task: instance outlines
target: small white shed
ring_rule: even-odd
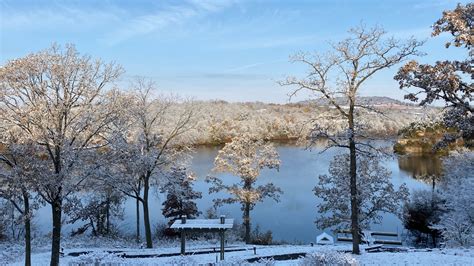
[[[323,233],[317,236],[316,241],[317,244],[322,244],[320,245],[329,244],[334,244],[334,238],[330,235],[324,232]]]

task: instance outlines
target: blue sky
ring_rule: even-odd
[[[464,3],[468,1],[435,0],[427,1],[401,0],[396,1],[368,0],[292,0],[237,0],[131,1],[89,1],[0,0],[1,13],[0,24],[0,64],[50,46],[54,42],[59,44],[74,43],[80,52],[109,61],[114,60],[125,68],[126,74],[122,77],[121,84],[125,84],[135,75],[153,78],[161,90],[199,99],[222,99],[230,101],[258,101],[283,103],[288,101],[289,88],[278,86],[275,81],[281,80],[287,75],[296,75],[304,73],[304,69],[287,61],[289,56],[300,51],[322,51],[327,48],[328,42],[343,39],[348,29],[362,22],[369,26],[377,24],[384,27],[390,35],[405,39],[412,35],[428,41],[422,48],[428,55],[418,60],[425,62],[462,57],[465,52],[454,48],[444,49],[444,44],[449,36],[430,38],[430,27],[441,15],[443,10],[453,9],[458,2]],[[396,67],[381,73],[369,81],[360,93],[364,95],[388,96],[402,100],[404,92],[399,90],[393,78]]]

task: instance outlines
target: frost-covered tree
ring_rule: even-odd
[[[242,132],[248,132],[260,139],[272,141],[294,141],[306,138],[311,130],[313,125],[307,121],[317,121],[320,126],[329,130],[332,135],[344,131],[347,123],[342,117],[335,117],[338,111],[332,108],[328,108],[326,101],[321,100],[316,103],[308,102],[281,104],[266,104],[257,102],[249,103],[229,103],[222,101],[196,101],[191,103],[196,110],[195,115],[194,131],[190,132],[193,143],[207,145],[225,144]],[[436,108],[428,107],[421,112],[415,107],[386,97],[360,97],[360,103],[373,103],[374,108],[378,106],[383,107],[384,115],[367,110],[361,110],[358,117],[361,124],[366,125],[359,132],[367,136],[395,136],[398,131],[424,115],[433,113],[439,116],[440,111]],[[174,102],[170,109],[182,110],[188,107],[189,103]]]
[[[31,265],[31,222],[34,210],[39,206],[37,197],[33,197],[32,195],[36,174],[35,169],[31,166],[35,164],[34,160],[41,160],[41,158],[35,156],[35,151],[34,146],[30,143],[20,143],[17,137],[8,134],[13,132],[4,131],[5,134],[0,143],[0,198],[3,198],[10,202],[17,212],[20,213],[24,228],[25,250],[25,265]]]
[[[0,121],[11,126],[19,132],[18,137],[35,145],[35,155],[41,157],[41,162],[34,160],[35,177],[34,190],[52,208],[52,232],[51,265],[59,265],[63,204],[65,198],[78,191],[83,183],[97,168],[93,165],[101,162],[96,160],[89,160],[90,156],[95,154],[97,149],[106,144],[101,135],[108,124],[116,118],[117,111],[114,105],[114,95],[109,86],[122,74],[122,68],[113,63],[107,64],[99,60],[93,60],[88,56],[80,55],[72,44],[62,48],[54,44],[51,48],[30,54],[22,58],[6,62],[0,69]]]
[[[104,183],[100,180],[94,179],[87,183],[88,190],[83,192],[78,196],[72,197],[65,202],[65,210],[67,210],[68,218],[68,223],[76,223],[78,220],[84,223],[82,226],[72,232],[72,235],[77,235],[83,233],[90,228],[93,236],[109,236],[116,232],[115,231],[112,222],[112,218],[122,218],[123,214],[122,204],[124,197],[122,193],[106,183]]]
[[[301,91],[307,91],[312,96],[325,99],[337,112],[331,115],[333,119],[341,120],[345,123],[334,123],[327,125],[318,124],[319,117],[313,119],[316,124],[309,136],[313,141],[322,137],[329,140],[329,147],[340,147],[348,150],[350,163],[349,168],[351,211],[351,228],[353,239],[353,253],[359,254],[359,216],[357,177],[357,155],[368,147],[367,143],[359,140],[364,137],[364,128],[368,125],[360,119],[362,110],[378,113],[381,111],[359,101],[358,94],[363,87],[366,81],[382,70],[389,68],[407,59],[411,56],[420,54],[417,50],[422,43],[417,41],[413,38],[403,42],[394,38],[386,38],[386,32],[379,27],[371,28],[360,26],[349,30],[350,37],[333,44],[328,53],[311,55],[303,53],[298,54],[292,57],[293,62],[302,63],[309,68],[304,78],[289,77],[279,85],[297,87],[290,95],[290,97]],[[335,125],[343,125],[342,134],[334,136],[331,129]]]
[[[194,176],[188,173],[186,167],[175,166],[171,168],[170,172],[167,176],[167,180],[161,189],[161,193],[166,193],[166,199],[163,203],[162,213],[164,217],[170,219],[168,223],[170,225],[184,214],[189,218],[196,218],[200,213],[195,202],[196,199],[200,199],[203,193],[194,191],[192,186],[195,179]]]
[[[474,88],[473,82],[474,76],[474,69],[472,65],[474,61],[474,54],[472,47],[474,40],[474,3],[469,3],[465,5],[460,4],[453,10],[445,11],[440,19],[434,23],[432,36],[437,36],[443,33],[450,33],[453,39],[445,45],[448,47],[453,46],[460,48],[465,48],[468,53],[466,60],[451,60],[437,61],[434,65],[426,64],[421,64],[415,61],[411,61],[401,68],[394,78],[399,82],[401,89],[410,88],[414,87],[419,89],[419,91],[407,94],[405,98],[415,102],[419,102],[420,105],[426,105],[438,100],[443,100],[448,108],[444,115],[444,122],[447,127],[459,129],[456,133],[452,133],[446,134],[443,140],[438,144],[442,147],[460,138],[464,140],[468,146],[473,145],[474,135],[474,109],[472,105]]]
[[[163,184],[163,177],[170,167],[178,161],[183,159],[189,150],[189,138],[185,134],[193,128],[192,118],[195,110],[188,100],[184,108],[176,110],[172,107],[179,99],[172,96],[164,96],[154,97],[152,93],[155,89],[154,82],[141,78],[137,78],[132,85],[133,92],[129,95],[132,99],[127,108],[131,122],[121,130],[121,136],[115,136],[112,146],[117,159],[114,176],[111,184],[128,196],[137,200],[137,237],[139,228],[138,224],[139,214],[138,205],[143,206],[143,216],[146,244],[147,248],[153,248],[151,226],[148,207],[151,188],[154,184],[157,188]],[[115,182],[114,178],[118,178],[121,182]]]
[[[359,155],[357,172],[358,192],[357,196],[359,208],[359,222],[361,229],[368,229],[371,223],[380,223],[382,218],[382,213],[392,213],[401,216],[403,203],[406,201],[409,193],[405,184],[401,185],[398,189],[394,187],[390,179],[390,172],[382,166],[378,158],[366,157]],[[340,229],[345,229],[351,225],[350,191],[350,181],[349,174],[350,164],[349,155],[336,155],[330,164],[328,175],[320,175],[318,184],[314,189],[315,195],[323,200],[318,206],[318,213],[321,213],[321,217],[317,219],[317,224],[320,228],[337,227]]]
[[[142,195],[143,187],[143,181],[141,177],[141,165],[143,162],[140,149],[133,143],[125,141],[121,141],[120,144],[116,142],[112,145],[122,154],[118,158],[113,174],[109,177],[107,177],[108,181],[125,195],[136,200],[135,212],[136,210],[136,240],[138,244],[140,241],[140,208],[143,201]]]
[[[248,134],[235,137],[221,149],[215,159],[213,173],[220,173],[226,172],[240,178],[240,182],[229,185],[224,184],[221,178],[214,176],[208,176],[205,181],[213,185],[209,190],[210,194],[224,191],[231,195],[229,198],[219,199],[214,199],[214,205],[219,206],[225,204],[240,203],[243,214],[243,224],[245,228],[245,239],[246,243],[250,242],[251,223],[250,222],[250,212],[258,202],[262,201],[266,198],[271,198],[278,202],[280,196],[283,192],[272,183],[256,186],[256,183],[261,170],[265,168],[278,170],[280,165],[279,155],[273,146]]]
[[[440,217],[439,222],[434,224],[434,228],[440,230],[445,240],[448,244],[455,245],[469,246],[474,245],[474,156],[473,152],[452,153],[448,158],[446,158],[443,165],[445,169],[445,186],[441,188],[441,196],[444,202],[445,213]]]
[[[128,197],[136,200],[136,242],[140,243],[140,215],[141,195],[143,183],[141,179],[143,160],[141,145],[135,142],[136,126],[136,122],[133,109],[136,105],[134,95],[122,93],[119,98],[124,107],[119,119],[115,120],[109,127],[109,132],[107,139],[109,143],[107,151],[104,154],[109,165],[108,170],[104,175],[97,177],[101,182]]]

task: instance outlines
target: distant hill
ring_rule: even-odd
[[[358,104],[368,105],[381,106],[388,105],[397,106],[416,106],[416,104],[408,103],[397,100],[389,97],[375,96],[370,96],[368,97],[358,97]],[[329,100],[320,98],[322,99],[309,100],[298,102],[300,104],[315,104],[319,106],[328,106],[329,104]],[[343,106],[348,104],[347,99],[343,97],[337,97],[335,101],[339,105]]]

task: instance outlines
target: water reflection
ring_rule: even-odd
[[[431,185],[434,190],[436,184],[441,181],[443,169],[442,168],[442,161],[439,156],[431,155],[405,155],[398,158],[399,169],[405,172],[415,179],[419,180],[423,182]]]

